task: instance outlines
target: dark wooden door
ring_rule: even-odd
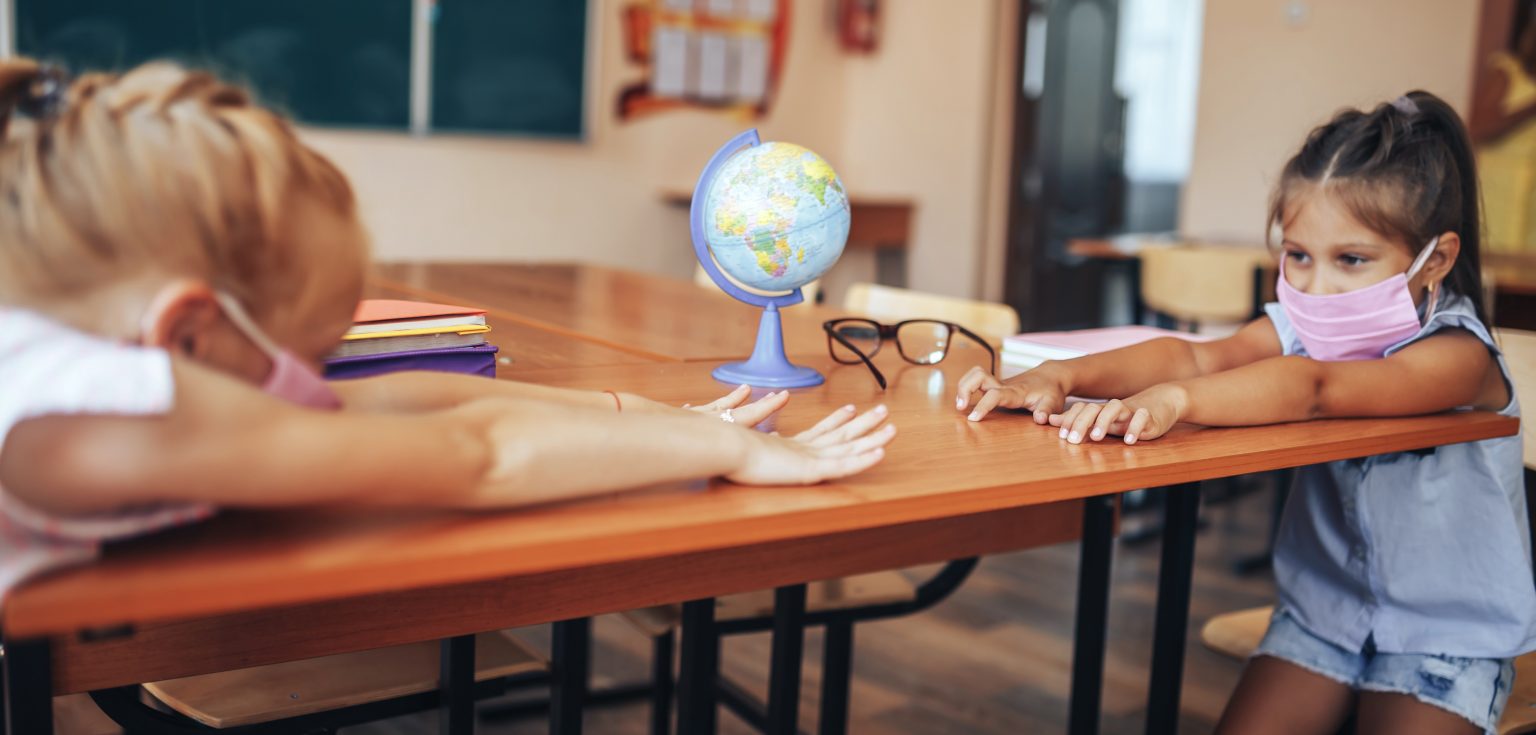
[[[1102,236],[1118,229],[1123,209],[1124,100],[1114,91],[1114,74],[1119,0],[1022,0],[1020,41],[1016,67],[1018,74],[1006,286],[1007,300],[1018,309],[1025,329],[1034,330],[1097,326],[1101,320],[1103,265],[1067,255],[1067,244],[1071,238]]]

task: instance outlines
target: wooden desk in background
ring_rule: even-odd
[[[359,510],[230,511],[206,523],[112,546],[97,563],[30,582],[16,590],[3,611],[8,732],[44,733],[49,696],[538,623],[677,601],[708,610],[712,596],[1069,541],[1085,533],[1072,708],[1075,732],[1097,727],[1114,493],[1516,433],[1517,422],[1484,412],[1385,420],[1329,421],[1246,429],[1178,429],[1164,439],[1140,445],[1069,446],[1022,414],[1001,414],[974,424],[953,410],[954,381],[970,365],[958,355],[937,368],[908,365],[888,352],[878,358],[892,386],[881,393],[864,367],[832,364],[820,350],[795,358],[825,371],[827,385],[798,392],[776,424],[794,431],[845,403],[886,402],[902,432],[884,463],[862,476],[807,488],[753,488],[702,482],[551,507],[480,513]],[[1150,700],[1155,725],[1176,719],[1198,494],[1187,486],[1172,493],[1162,576],[1157,625],[1173,632],[1156,642]],[[507,371],[521,379],[552,385],[632,391],[679,404],[717,394],[708,363],[652,363]],[[678,296],[682,282],[645,287],[649,278],[567,265],[568,284],[591,279],[631,290],[607,308],[678,316],[696,296]],[[663,325],[656,336],[594,323],[593,343],[627,336],[626,354],[658,355],[686,346],[676,328],[640,313],[625,322]],[[577,733],[586,672],[581,662],[557,662],[552,727]],[[441,288],[444,301],[475,302],[470,293],[499,284],[472,268],[426,266],[417,274]],[[685,717],[712,723],[714,678],[693,670],[684,675]],[[691,318],[694,329],[751,345],[720,300]],[[588,325],[551,302],[579,311],[591,305],[536,290],[525,310],[553,323]]]

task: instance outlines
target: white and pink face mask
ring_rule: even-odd
[[[1415,336],[1423,327],[1407,283],[1420,271],[1438,243],[1437,236],[1422,249],[1407,272],[1395,275],[1377,284],[1341,294],[1312,295],[1301,292],[1290,285],[1285,276],[1286,257],[1282,255],[1277,287],[1278,300],[1298,338],[1311,358],[1324,361],[1362,360],[1382,358],[1389,347]],[[1433,313],[1438,296],[1438,288],[1431,287],[1426,317]]]
[[[229,319],[238,329],[269,357],[272,363],[271,371],[261,386],[262,391],[296,404],[322,410],[335,410],[341,408],[342,403],[325,379],[291,351],[281,348],[264,333],[234,297],[220,291],[215,296]]]

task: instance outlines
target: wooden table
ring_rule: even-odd
[[[491,316],[579,339],[647,359],[720,361],[745,358],[752,351],[761,311],[711,288],[704,288],[687,281],[599,266],[566,264],[467,264],[385,264],[376,269],[378,285],[425,300],[441,300],[487,309]],[[842,310],[803,303],[780,311],[788,354],[824,354],[828,348],[821,323],[848,314]]]
[[[502,312],[487,312],[487,322],[492,331],[486,335],[489,342],[499,347],[497,372],[499,377],[510,371],[533,369],[649,362],[667,358],[645,356],[632,351],[619,350],[591,340],[538,327],[508,317]],[[371,298],[421,300],[425,298],[415,291],[375,283],[370,285],[366,297]],[[462,304],[462,300],[446,298],[447,303]]]
[[[1097,728],[1097,681],[1102,673],[1113,493],[1183,483],[1171,497],[1157,625],[1172,632],[1155,644],[1151,728],[1176,717],[1198,494],[1187,482],[1515,433],[1517,422],[1483,412],[1388,420],[1331,421],[1248,429],[1178,429],[1166,438],[1140,445],[1067,446],[1023,415],[1002,415],[974,424],[952,410],[953,384],[967,365],[956,358],[936,368],[907,365],[888,352],[878,357],[891,385],[883,394],[863,366],[838,366],[821,352],[798,357],[826,372],[827,385],[798,392],[776,423],[791,432],[844,403],[887,402],[901,431],[884,464],[857,478],[805,488],[750,488],[705,481],[565,505],[496,513],[328,511],[231,512],[204,524],[114,546],[95,564],[39,579],[16,590],[3,612],[8,732],[47,732],[48,696],[543,622],[574,621],[599,613],[682,600],[696,614],[713,596],[1055,543],[1085,536],[1074,672],[1073,731]],[[628,390],[679,403],[719,393],[705,362],[654,362],[625,365],[514,370],[507,374],[551,385]],[[713,659],[693,657],[683,679],[684,721],[707,732],[713,715]],[[552,726],[562,732],[578,732],[584,668],[557,664]],[[449,267],[420,274],[462,303],[498,289],[496,279]],[[660,355],[683,344],[674,330],[661,329],[654,344],[641,332],[629,333],[630,354]],[[663,290],[626,294],[631,309],[684,314]],[[528,309],[553,323],[586,324],[548,304],[551,297],[531,300]],[[633,284],[649,281],[601,269],[593,279]],[[604,342],[618,333],[598,323],[591,341]],[[580,267],[566,267],[571,282],[587,280]]]

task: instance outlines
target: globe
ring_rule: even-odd
[[[785,354],[780,309],[800,303],[804,297],[801,288],[827,271],[841,255],[850,228],[850,212],[846,191],[830,165],[823,158],[802,146],[781,142],[761,143],[756,130],[746,130],[726,142],[708,161],[695,187],[689,215],[694,252],[704,272],[729,296],[763,309],[754,349],[747,360],[718,366],[712,373],[718,380],[761,387],[789,388],[819,385],[825,380],[816,369],[791,363]]]
[[[743,285],[765,291],[780,292],[798,289],[823,275],[840,258],[849,232],[850,216],[847,193],[832,167],[817,154],[801,146],[784,142],[766,142],[738,151],[724,163],[709,186],[704,199],[704,226],[707,246],[719,267]]]

